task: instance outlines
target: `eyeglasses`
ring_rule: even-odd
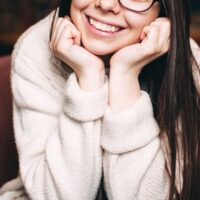
[[[122,4],[121,5],[130,10],[136,12],[144,12],[150,9],[154,4],[155,3],[160,1],[158,0],[120,0],[118,1]]]

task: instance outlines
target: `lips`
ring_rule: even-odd
[[[89,18],[89,23],[97,29],[102,31],[109,32],[115,32],[119,31],[119,27],[108,25],[104,23],[102,23],[98,21],[91,18]]]
[[[104,32],[113,33],[117,32],[123,29],[122,28],[122,27],[111,24],[107,23],[109,22],[104,22],[101,20],[99,20],[89,16],[86,16],[88,21],[90,25],[94,27],[96,29]]]

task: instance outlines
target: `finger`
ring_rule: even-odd
[[[72,22],[71,18],[68,16],[63,17],[72,23],[70,23],[70,24],[74,30],[76,34],[76,37],[75,35],[74,40],[75,44],[80,45],[81,40],[80,33],[76,27]]]
[[[170,19],[166,17],[165,17],[159,17],[154,20],[155,21],[165,21]]]
[[[65,16],[64,17],[64,18],[71,22],[72,22],[70,17],[67,15]]]
[[[148,54],[152,54],[157,53],[158,46],[159,36],[159,27],[151,25],[146,27],[143,30],[143,31],[146,36],[144,40],[143,39],[142,43],[144,46],[144,47]]]
[[[80,43],[80,37],[77,37],[80,35],[78,30],[75,25],[71,22],[71,19],[67,16],[65,16],[65,17],[60,25],[60,29],[59,27],[58,32],[57,37],[58,35],[57,40],[59,38],[60,34],[65,26],[66,25],[68,25],[70,29],[71,27],[76,33],[76,37],[73,39],[75,39],[75,43],[79,45]]]
[[[148,31],[147,32],[148,26],[145,26],[142,30],[140,34],[140,40],[143,41],[144,40],[146,36]]]
[[[143,33],[145,35],[145,39],[151,42],[151,41],[154,42],[152,41],[157,41],[158,39],[158,37],[159,33],[158,35],[159,31],[160,31],[158,26],[150,25],[145,27],[144,26]]]
[[[143,40],[148,36],[150,29],[151,31],[151,26],[150,25],[143,27],[143,31],[142,29],[140,36],[140,39]]]
[[[168,36],[168,37],[170,36],[171,28],[171,24],[169,19],[167,18],[166,18],[162,17],[164,18],[159,18],[151,23],[151,25],[158,26],[160,27],[160,32],[162,36]]]
[[[163,38],[169,39],[171,35],[171,25],[170,21],[165,21],[161,26],[161,35],[163,35]]]
[[[79,45],[80,43],[80,36],[79,32],[75,29],[71,27],[70,27],[67,25],[66,24],[63,28],[62,32],[61,32],[57,41],[55,45],[55,49],[58,53],[59,52],[63,51],[63,49],[68,50],[75,44]]]
[[[162,48],[166,49],[165,46],[169,46],[171,33],[171,24],[169,18],[163,17],[164,18],[159,18],[151,23],[151,25],[156,26],[160,27],[159,28],[159,38],[157,42],[159,47],[160,47],[161,50]]]
[[[67,16],[63,17],[65,18],[61,17],[60,17],[57,19],[56,20],[53,26],[52,39],[53,40],[55,41],[57,37],[58,38],[59,35],[61,30],[63,29],[61,28],[65,25],[63,23],[67,24],[71,24],[72,25],[70,18]]]
[[[57,28],[62,21],[62,18],[57,18],[59,19],[56,19],[53,25],[52,32],[52,34],[50,44],[51,50],[53,48],[53,44],[54,42],[57,29]]]
[[[62,19],[64,18],[60,17],[56,19],[53,25],[52,34],[52,39],[56,37],[55,36],[58,26],[62,23]]]
[[[80,44],[80,40],[77,42],[78,41],[74,39],[79,37],[79,33],[76,29],[70,28],[66,25],[61,33],[57,42],[55,46],[55,55],[62,60],[68,65],[75,71],[77,70],[72,66],[74,66],[73,62],[75,61],[73,60],[77,60],[77,48],[74,48],[75,46],[74,45],[76,42]],[[75,47],[79,47],[80,46],[77,46]]]
[[[156,24],[160,27],[159,30],[160,30],[158,44],[159,45],[161,49],[165,50],[167,46],[169,48],[170,39],[171,31],[171,26],[170,21],[166,18],[161,21],[157,22],[158,23]],[[155,25],[156,23],[152,23]]]
[[[165,42],[165,44],[163,46],[163,51],[164,53],[168,52],[169,49],[171,44],[171,38],[169,37]]]
[[[57,26],[57,28],[55,32],[54,39],[54,44],[56,44],[59,38],[61,33],[62,33],[63,29],[65,29],[67,26],[69,29],[72,28],[71,23],[68,21],[63,19],[61,23]]]
[[[65,16],[64,19],[65,21],[69,22],[70,25],[76,29],[76,27],[73,23],[70,17],[69,16]]]
[[[62,17],[58,17],[55,21],[53,25],[53,30],[56,30],[58,25],[59,25],[59,21],[62,22],[63,20],[64,19],[65,19],[71,23],[71,18],[70,17],[66,15],[67,16]]]

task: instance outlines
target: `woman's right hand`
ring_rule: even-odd
[[[81,46],[81,37],[80,33],[72,22],[68,16],[64,17],[61,17],[56,20],[54,24],[52,32],[52,36],[50,44],[50,48],[53,53],[57,57],[65,63],[70,67],[71,67],[76,74],[80,85],[82,89],[87,90],[95,90],[101,87],[104,83],[105,73],[105,69],[103,61],[98,57],[94,55],[87,50]]]

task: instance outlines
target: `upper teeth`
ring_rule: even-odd
[[[95,27],[97,29],[108,32],[115,32],[119,30],[119,27],[108,25],[95,20],[91,18],[89,18],[89,23]]]

